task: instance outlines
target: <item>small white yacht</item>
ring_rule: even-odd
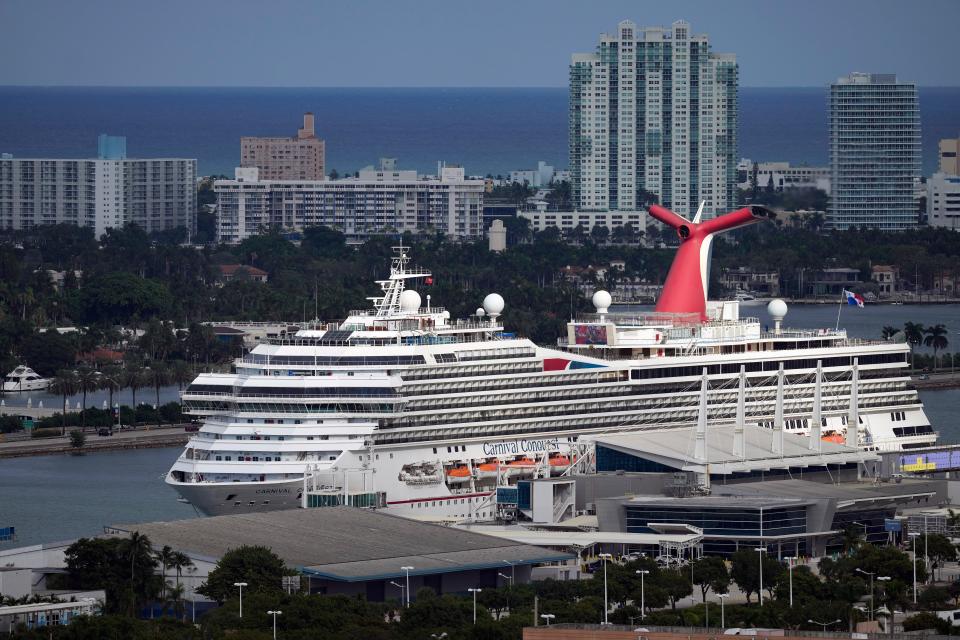
[[[24,365],[20,365],[4,377],[3,384],[3,392],[38,391],[47,389],[50,385],[52,380],[48,378],[43,378],[32,369]]]

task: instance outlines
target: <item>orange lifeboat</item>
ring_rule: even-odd
[[[564,471],[570,467],[571,463],[570,457],[563,455],[557,455],[549,457],[549,463],[550,467],[553,471],[560,472]]]
[[[843,436],[839,434],[835,433],[831,433],[822,437],[821,440],[827,442],[838,444],[845,444],[845,440]]]
[[[500,465],[499,461],[491,461],[493,462],[482,463],[476,467],[478,478],[498,478],[500,470]]]
[[[506,463],[505,466],[511,475],[532,475],[534,469],[536,465],[535,460],[528,458],[521,458]]]
[[[448,483],[460,483],[469,482],[471,475],[469,467],[465,466],[457,466],[448,470],[446,474]]]

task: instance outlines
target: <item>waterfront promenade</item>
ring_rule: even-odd
[[[183,446],[191,434],[184,431],[184,424],[142,427],[114,431],[112,436],[98,436],[96,429],[86,431],[86,441],[80,452],[96,452],[114,450]],[[0,443],[0,459],[17,457],[71,453],[75,451],[70,444],[69,433],[67,436],[35,439],[6,436]]]

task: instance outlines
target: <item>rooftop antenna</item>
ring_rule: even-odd
[[[735,429],[734,430],[733,455],[741,459],[745,459],[745,443],[744,439],[745,421],[745,390],[746,382],[745,365],[741,364],[740,369]]]
[[[847,446],[854,447],[858,446],[859,417],[858,404],[858,391],[859,381],[858,358],[854,358],[852,374],[849,411],[845,442]]]
[[[784,433],[784,366],[781,361],[777,375],[777,388],[776,405],[772,445],[772,449],[773,453],[783,455]]]
[[[810,438],[809,447],[812,451],[822,452],[822,435],[821,431],[822,423],[822,361],[818,359],[815,382],[815,390],[812,423],[809,433]]]
[[[694,455],[695,459],[702,462],[706,462],[706,442],[708,387],[708,371],[705,366],[703,369],[700,394],[697,425],[696,430]]]

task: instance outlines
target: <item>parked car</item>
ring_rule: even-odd
[[[186,432],[198,432],[200,429],[200,425],[197,423],[192,423],[185,425],[184,430]]]
[[[97,432],[97,435],[102,437],[107,436],[112,436],[114,431],[110,428],[104,427],[100,427]]]

